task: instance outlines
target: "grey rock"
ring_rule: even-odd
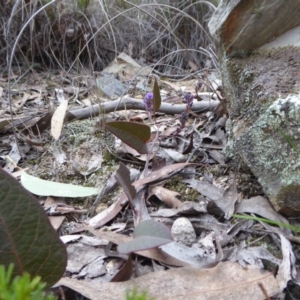
[[[182,217],[181,218],[177,218],[173,224],[171,231],[173,235],[175,241],[182,244],[186,246],[190,246],[194,243],[196,242],[196,234],[194,229],[191,223],[188,218]]]
[[[300,115],[300,74],[299,70],[300,62],[300,20],[297,16],[300,11],[300,1],[280,0],[276,1],[266,0],[259,1],[223,0],[209,23],[210,31],[217,41],[217,48],[224,91],[226,95],[228,112],[230,119],[227,123],[227,130],[229,138],[225,151],[226,155],[241,161],[250,168],[253,173],[258,179],[267,195],[276,209],[291,214],[300,210],[300,165],[299,161],[300,145],[300,133],[299,129]]]
[[[251,167],[252,172],[257,176],[264,190],[269,197],[275,208],[280,209],[284,203],[277,196],[281,189],[292,184],[298,184],[300,179],[300,163],[299,156],[300,152],[299,137],[299,127],[295,124],[300,124],[300,93],[293,95],[291,94],[284,98],[278,98],[268,108],[241,136],[235,139],[235,146],[246,164]],[[290,200],[286,199],[294,209],[300,209],[300,202],[292,204]]]

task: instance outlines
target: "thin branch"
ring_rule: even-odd
[[[101,114],[109,113],[115,111],[125,110],[132,109],[141,110],[145,110],[143,101],[128,97],[124,97],[120,103],[120,99],[112,101],[108,101],[102,104],[92,105],[94,106],[72,110],[67,113],[67,117],[68,121],[80,119],[80,120],[89,118],[97,116]],[[216,100],[202,100],[204,101],[194,102],[191,110],[195,112],[213,111],[220,105],[220,101]],[[186,111],[186,104],[174,104],[166,103],[162,102],[159,112],[165,113],[170,115],[179,114]]]

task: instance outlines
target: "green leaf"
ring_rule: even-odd
[[[71,197],[73,198],[80,197],[86,197],[94,195],[99,194],[99,190],[95,188],[79,186],[75,185],[55,182],[44,180],[30,175],[23,171],[21,177],[21,182],[24,188],[34,194],[41,196]]]
[[[172,235],[170,231],[164,224],[151,220],[142,221],[136,228],[133,235],[134,239],[130,242],[124,243],[118,246],[118,252],[122,254],[127,254],[133,252],[149,249],[161,246],[173,241]]]
[[[12,277],[13,271],[13,264],[10,264],[8,268],[6,268],[2,265],[0,265],[0,299],[5,300],[34,300],[32,299],[41,300],[58,300],[53,294],[46,294],[45,289],[46,283],[41,282],[41,277],[37,276],[33,278],[26,271],[22,275]]]
[[[46,282],[49,287],[60,279],[64,273],[67,261],[67,256],[65,248],[49,221],[44,211],[34,197],[30,194],[13,178],[0,168],[0,264],[7,267],[11,263],[15,265],[14,274],[20,275],[24,272],[28,272],[32,277],[39,276]]]
[[[268,224],[275,225],[280,227],[284,227],[285,228],[290,229],[296,232],[300,232],[300,228],[299,227],[284,223],[275,221],[272,220],[259,217],[255,217],[246,215],[232,214],[232,217],[243,219],[256,221],[260,221]]]
[[[146,125],[132,122],[120,121],[115,121],[113,122],[108,122],[104,125],[108,130],[122,141],[137,151],[141,154],[147,154],[147,147],[146,142],[150,140],[151,134],[150,127]]]
[[[154,113],[158,111],[159,111],[161,104],[161,98],[160,91],[156,78],[155,79],[153,90],[153,109]]]
[[[119,169],[116,171],[116,175],[115,176],[117,180],[124,190],[125,193],[129,200],[130,199],[132,201],[136,195],[136,191],[135,187],[131,184],[130,179],[130,172],[125,165],[121,162],[120,163]]]

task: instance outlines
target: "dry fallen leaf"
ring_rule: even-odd
[[[178,208],[182,206],[183,204],[180,200],[175,197],[179,196],[181,195],[177,192],[172,191],[166,188],[160,186],[156,186],[151,188],[151,192],[158,198],[163,202],[170,207],[174,208]]]
[[[277,279],[279,285],[282,290],[287,286],[288,281],[296,278],[297,272],[295,267],[296,259],[294,254],[293,251],[291,243],[282,235],[280,235],[281,243],[281,247],[283,258],[278,270]]]
[[[10,173],[12,173],[15,168],[18,164],[20,160],[22,157],[21,153],[19,152],[19,148],[17,144],[14,142],[12,142],[11,145],[12,146],[11,150],[6,158],[7,158],[7,163],[3,169],[7,172]]]
[[[181,261],[177,259],[162,252],[162,250],[158,248],[152,248],[154,249],[145,250],[136,252],[136,254],[155,260],[159,261],[165,264],[173,266],[189,266],[189,264]],[[100,238],[114,243],[118,245],[132,240],[132,238],[124,235],[113,232],[97,230],[95,230],[89,226],[84,226],[85,229],[88,230],[95,235]]]
[[[72,165],[74,170],[84,176],[87,176],[98,171],[101,167],[103,158],[101,153],[98,153],[89,148],[85,145],[81,145],[81,147],[76,152]]]
[[[126,282],[108,283],[93,283],[67,278],[63,278],[56,284],[66,286],[78,292],[84,296],[91,299],[98,299],[101,294],[101,300],[124,299],[127,290],[135,287],[140,291],[147,291],[148,295],[158,300],[176,299],[195,300],[209,300],[213,299],[224,300],[233,300],[237,299],[250,300],[263,300],[265,297],[259,286],[261,283],[266,290],[267,294],[271,297],[281,291],[272,273],[251,267],[244,269],[238,263],[224,262],[213,268],[204,270],[187,267],[155,272],[136,278]]]
[[[64,164],[67,160],[67,156],[66,154],[62,149],[60,145],[56,145],[54,144],[50,146],[51,151],[52,149],[53,156],[59,164]]]
[[[223,195],[224,194],[224,190],[221,189],[206,181],[201,181],[194,179],[185,179],[181,182],[187,183],[193,188],[195,189],[204,196],[205,196],[212,200],[216,200],[220,199]]]
[[[167,218],[177,216],[187,215],[200,215],[201,213],[201,217],[203,217],[203,213],[207,213],[206,205],[207,207],[207,202],[202,201],[199,203],[191,202],[187,202],[181,203],[181,204],[180,208],[173,208],[165,209],[163,208],[153,212],[149,215],[152,217],[163,217]],[[200,217],[198,216],[197,221],[200,221]]]
[[[216,150],[211,150],[209,151],[208,151],[211,157],[221,165],[225,165],[225,158],[224,156],[220,151]]]
[[[23,131],[24,134],[28,134],[31,132],[36,135],[39,135],[51,126],[51,120],[54,112],[54,108],[52,104],[50,103],[49,111],[42,117],[37,119],[38,120],[25,129]]]
[[[261,216],[267,219],[282,223],[289,224],[287,220],[281,215],[275,211],[268,199],[265,198],[261,196],[257,196],[249,199],[243,199],[236,209],[236,213],[253,213],[257,215]]]
[[[95,227],[93,228],[98,228],[102,226],[114,218],[120,211],[128,202],[127,196],[123,193],[118,201],[117,201],[105,210],[91,219],[89,221],[89,225]],[[189,165],[193,165],[193,163],[176,163],[178,164],[169,165],[162,168],[154,172],[147,177],[138,180],[133,183],[136,189],[137,189],[146,184],[154,182],[166,177],[168,175]]]
[[[240,245],[239,247],[235,247],[235,249],[232,249],[233,253],[230,259],[231,262],[235,262],[238,261],[242,267],[247,268],[249,264],[250,265],[255,266],[261,269],[265,268],[261,260],[265,260],[273,262],[273,263],[278,265],[280,264],[280,260],[274,257],[266,248],[260,247],[246,247],[246,245]]]
[[[225,216],[226,219],[230,219],[231,217],[234,212],[235,206],[236,201],[238,200],[238,195],[235,180],[233,180],[233,182],[228,189],[226,189],[222,197],[214,201],[219,208],[224,212]]]
[[[66,112],[67,110],[68,104],[68,100],[63,100],[59,106],[58,106],[53,115],[51,121],[51,133],[55,140],[58,140],[61,134],[62,129]]]
[[[73,274],[73,273],[78,274],[82,269],[84,267],[88,265],[92,265],[95,264],[94,260],[98,258],[103,259],[108,257],[105,253],[104,249],[95,247],[81,243],[80,241],[79,241],[75,243],[71,243],[67,245],[68,259],[66,270],[67,271]]]
[[[52,226],[55,230],[58,230],[62,224],[66,217],[64,216],[49,216],[48,218]]]

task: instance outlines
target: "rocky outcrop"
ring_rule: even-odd
[[[300,213],[300,67],[300,2],[295,0],[247,0],[221,1],[209,24],[210,31],[216,41],[222,76],[223,85],[225,92],[230,120],[227,125],[230,138],[226,150],[227,155],[243,161],[257,177],[265,192],[269,197],[275,208],[289,214]]]

